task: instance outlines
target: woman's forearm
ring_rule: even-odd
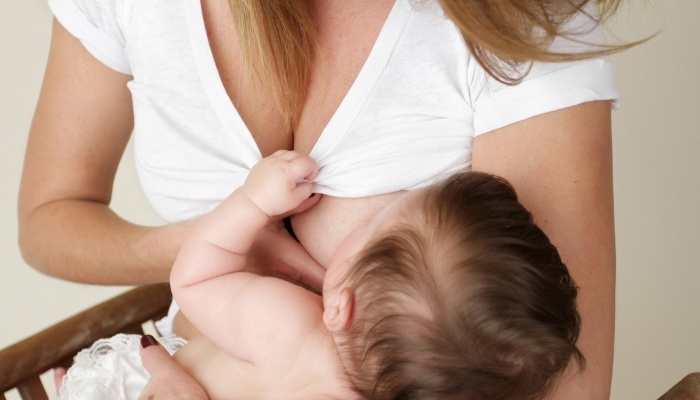
[[[49,275],[82,282],[106,284],[135,284],[167,280],[169,270],[183,236],[180,225],[157,228],[142,227],[126,222],[109,209],[115,174],[134,125],[132,99],[127,84],[133,78],[108,68],[89,53],[78,40],[55,21],[46,72],[28,138],[19,196],[19,241],[23,256],[30,265]]]
[[[123,284],[131,285],[167,281],[171,267],[185,233],[187,223],[158,227],[143,227],[125,221],[103,204],[91,201],[71,199],[53,201],[20,214],[19,244],[24,258],[28,264],[48,275],[79,282],[110,285]]]

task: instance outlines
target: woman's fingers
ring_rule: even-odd
[[[139,397],[139,400],[166,399],[181,400],[208,400],[208,396],[204,390],[171,356],[151,335],[143,335],[141,342],[142,346],[141,353],[142,362],[151,377],[148,383]]]

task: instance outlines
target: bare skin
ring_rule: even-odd
[[[154,400],[158,399],[181,400],[205,400],[209,398],[206,393],[197,383],[179,364],[175,363],[169,353],[162,346],[155,344],[141,349],[141,357],[143,364],[147,371],[151,374],[152,378],[140,396],[138,400]]]
[[[533,212],[535,220],[556,245],[580,290],[577,302],[582,320],[582,330],[578,345],[586,358],[586,370],[577,373],[570,369],[551,399],[608,399],[612,374],[614,332],[615,262],[612,175],[612,151],[609,102],[592,102],[539,116],[479,137],[474,142],[473,169],[488,171],[504,176],[513,184],[523,205]]]
[[[343,252],[335,257],[324,280],[323,297],[281,280],[249,273],[245,269],[249,249],[258,231],[266,226],[269,219],[293,209],[301,211],[313,206],[320,196],[311,196],[313,187],[310,182],[318,173],[317,165],[311,158],[300,153],[280,150],[265,158],[252,168],[243,186],[237,189],[197,223],[184,243],[173,267],[170,282],[174,297],[187,315],[204,334],[192,339],[173,356],[206,390],[212,399],[252,398],[259,399],[354,399],[358,396],[351,390],[334,338],[334,333],[347,334],[349,313],[330,319],[333,323],[326,324],[325,310],[341,310],[340,295],[335,293],[340,282],[328,282],[328,277],[341,277],[351,264],[349,258],[372,237],[358,234],[344,241]],[[270,329],[274,323],[279,329]]]
[[[205,22],[210,38],[210,43],[222,81],[237,109],[254,136],[264,157],[279,149],[292,149],[308,155],[330,119],[355,80],[368,56],[393,5],[393,1],[362,1],[343,4],[336,2],[316,2],[312,15],[318,23],[319,51],[324,57],[316,57],[312,66],[308,99],[293,137],[280,137],[283,121],[270,102],[272,96],[268,93],[252,96],[241,97],[236,94],[246,92],[243,80],[244,75],[235,30],[226,1],[206,0],[202,2]],[[361,222],[366,222],[378,209],[382,208],[394,198],[394,193],[373,198],[355,199],[342,199],[324,196],[319,204],[311,210],[292,219],[295,233],[308,252],[323,266],[327,266],[334,250],[343,238]]]
[[[114,71],[97,61],[60,24],[55,25],[48,65],[29,140],[19,199],[20,244],[24,258],[39,271],[66,279],[99,284],[139,284],[166,280],[178,250],[192,221],[153,228],[138,226],[121,219],[109,209],[115,172],[133,126],[131,99],[126,83],[132,78]],[[556,245],[581,289],[579,304],[583,322],[580,345],[588,361],[586,371],[564,379],[555,398],[608,399],[613,358],[615,256],[612,205],[610,122],[609,102],[593,102],[541,115],[477,137],[473,146],[473,169],[496,173],[511,182],[540,225]],[[307,155],[363,65],[394,2],[386,0],[343,2],[310,1],[319,34],[319,47],[325,57],[313,61],[308,100],[293,137],[280,136],[281,118],[271,106],[274,102],[264,90],[257,96],[235,98],[234,93],[246,93],[242,86],[241,59],[225,0],[202,0],[205,22],[222,81],[264,156],[278,149],[294,149]],[[317,289],[321,285],[323,269],[340,240],[357,225],[366,222],[376,210],[392,201],[392,194],[374,198],[347,200],[324,196],[312,210],[292,218],[294,230],[309,254],[276,226],[263,235],[290,248],[277,265]],[[264,258],[278,256],[260,245],[258,261],[251,264],[268,265]]]

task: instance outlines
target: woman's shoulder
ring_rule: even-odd
[[[62,24],[66,25],[66,21],[71,24],[86,23],[92,24],[95,28],[104,28],[111,24],[117,23],[119,16],[131,0],[49,0],[49,7]]]
[[[182,0],[163,1],[113,0],[48,0],[49,7],[62,24],[68,28],[75,25],[78,32],[92,28],[100,32],[116,35],[126,36],[128,29],[139,24],[168,24],[174,14],[182,15],[184,6]]]
[[[126,74],[131,74],[131,69],[127,54],[127,48],[134,39],[150,37],[161,37],[158,32],[174,24],[178,24],[177,29],[182,30],[184,9],[181,0],[164,1],[112,0],[49,0],[49,5],[52,12],[61,25],[72,35],[78,39],[90,53],[107,66],[119,72]]]

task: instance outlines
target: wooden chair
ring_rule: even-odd
[[[172,298],[168,284],[164,283],[138,287],[95,306],[0,351],[0,400],[5,400],[5,393],[16,388],[23,400],[48,400],[47,394],[40,380],[40,375],[55,367],[70,365],[75,354],[98,339],[112,336],[118,333],[143,333],[142,326],[145,322],[157,320],[166,314]],[[700,400],[700,373],[696,372],[685,377],[657,400]]]
[[[700,400],[700,372],[696,372],[688,375],[681,380],[662,396],[657,400]]]
[[[142,324],[160,318],[166,314],[172,298],[168,283],[162,283],[137,287],[58,323],[34,335],[0,351],[0,400],[6,400],[5,393],[16,388],[23,400],[48,400],[47,393],[40,380],[40,375],[55,367],[71,365],[74,356],[82,349],[88,347],[98,339],[112,336],[118,333],[143,333]]]

